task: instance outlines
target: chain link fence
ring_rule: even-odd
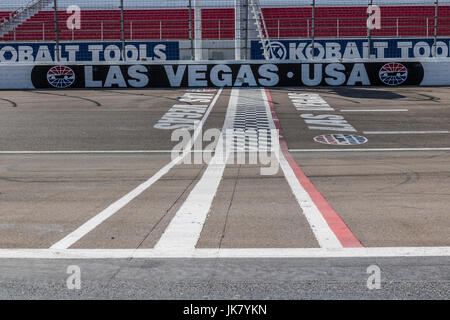
[[[361,39],[368,53],[381,52],[379,39],[422,39],[430,46],[430,56],[444,56],[440,43],[450,38],[450,0],[351,0],[221,0],[111,0],[105,1],[83,0],[4,0],[0,5],[0,43],[29,42],[53,42],[57,51],[61,43],[80,42],[117,42],[126,58],[126,44],[138,42],[178,42],[180,51],[179,59],[228,59],[238,57],[243,59],[258,58],[284,58],[293,45],[291,41],[303,41],[312,47],[312,57],[320,56],[320,49],[327,50],[325,41],[346,41],[350,39]],[[277,54],[280,46],[285,48]]]

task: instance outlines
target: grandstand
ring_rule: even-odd
[[[164,8],[156,1],[139,1],[125,1],[124,20],[125,40],[186,40],[190,38],[188,1],[168,1]],[[63,41],[84,41],[121,40],[121,12],[118,1],[105,1],[109,5],[99,4],[93,1],[78,1],[82,10],[81,30],[69,30],[66,25],[68,14],[65,10],[67,0],[60,0],[58,15],[59,39]],[[382,29],[373,31],[372,37],[432,37],[434,33],[435,8],[434,0],[414,1],[374,1],[382,6]],[[367,1],[328,1],[317,1],[315,12],[315,36],[331,38],[360,37],[367,37]],[[311,36],[312,12],[310,1],[286,1],[268,0],[261,3],[268,36],[272,38],[307,38]],[[202,39],[226,40],[235,38],[235,23],[233,1],[203,0],[202,19]],[[13,30],[0,37],[0,41],[54,41],[55,37],[54,11],[49,7],[29,17]],[[438,11],[437,36],[450,36],[450,2],[441,1]],[[17,0],[10,0],[10,11],[6,10],[8,5],[3,3],[0,7],[0,23],[8,20],[16,9]],[[77,0],[69,3],[76,4]]]

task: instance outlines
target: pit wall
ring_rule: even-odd
[[[122,42],[100,41],[71,42],[63,41],[57,51],[53,42],[0,42],[0,64],[25,63],[56,63],[55,52],[59,51],[59,60],[69,64],[90,63],[120,63],[122,59]],[[373,38],[371,42],[370,59],[401,59],[405,60],[412,59],[418,60],[430,58],[450,58],[450,38],[439,38],[436,44],[436,51],[434,45],[434,38]],[[135,63],[191,60],[193,55],[192,42],[188,40],[178,41],[126,41],[125,52],[128,61]],[[346,60],[367,58],[369,53],[367,39],[363,38],[316,38],[314,44],[314,59],[319,60]],[[312,59],[312,44],[311,39],[271,39],[271,58],[279,60],[297,60],[302,61]],[[202,40],[202,59],[207,60],[235,60],[235,40]],[[252,60],[265,60],[260,42],[250,39],[245,47],[241,48],[242,58],[247,57]]]
[[[57,64],[41,65],[7,64],[0,65],[0,89],[58,89],[121,88],[173,88],[196,87],[296,87],[335,86],[437,86],[450,85],[450,59],[441,60],[431,59],[419,61],[392,60],[372,62],[362,60],[349,62],[327,61],[306,61],[302,63],[295,61],[276,62],[272,63],[253,61],[229,61],[177,62],[126,64],[85,64],[67,65]]]

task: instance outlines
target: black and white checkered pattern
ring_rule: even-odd
[[[270,150],[272,145],[271,129],[269,117],[266,107],[262,99],[260,90],[243,90],[241,92],[232,123],[232,128],[226,131],[232,131],[231,136],[229,138],[230,133],[227,132],[227,138],[232,140],[232,145],[233,151],[242,152]]]

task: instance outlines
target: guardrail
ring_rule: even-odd
[[[125,40],[154,40],[189,39],[189,21],[181,20],[147,20],[125,21]],[[433,37],[435,28],[433,17],[387,17],[382,19],[382,29],[372,31],[372,37]],[[362,37],[367,36],[366,18],[315,18],[315,37],[339,38]],[[115,20],[103,20],[99,21],[84,21],[81,30],[70,30],[59,26],[59,39],[64,40],[91,40],[95,41],[120,40],[120,22]],[[311,38],[311,32],[312,18],[300,19],[288,18],[286,19],[266,19],[267,31],[270,37],[281,39],[300,38]],[[44,22],[28,22],[6,36],[3,41],[47,41],[55,39],[54,21]],[[220,40],[227,40],[234,39],[235,32],[233,19],[203,19],[202,24],[203,39]],[[438,17],[437,32],[438,36],[450,36],[450,17]]]

